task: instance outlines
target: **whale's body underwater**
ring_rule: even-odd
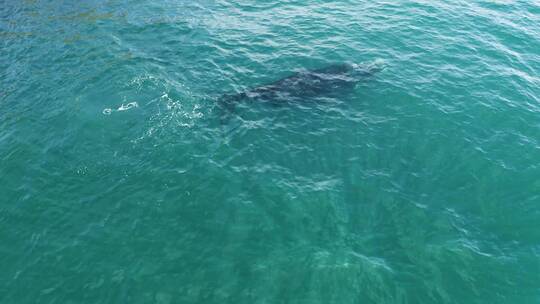
[[[223,95],[218,101],[220,105],[230,110],[234,108],[236,103],[246,101],[269,102],[273,104],[278,104],[316,97],[330,95],[334,93],[353,88],[356,84],[369,78],[379,71],[383,69],[382,63],[376,61],[374,63],[363,65],[344,63],[331,65],[318,69],[301,71],[294,74],[271,83],[253,88],[239,93]]]

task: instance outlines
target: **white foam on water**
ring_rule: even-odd
[[[119,107],[116,109],[107,108],[103,109],[102,114],[105,115],[111,115],[113,111],[114,112],[117,112],[126,111],[133,108],[137,108],[138,107],[138,103],[136,102],[129,102],[131,103],[123,104]]]
[[[131,102],[124,105],[123,103],[117,110],[118,111],[124,111],[129,110],[129,109],[138,107],[138,103],[136,102]]]

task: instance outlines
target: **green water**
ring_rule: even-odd
[[[0,303],[522,303],[540,303],[540,5],[535,1],[207,1],[5,1],[0,2]],[[371,79],[359,83],[354,90],[277,106],[242,102],[225,121],[215,105],[221,94],[241,91],[282,78],[302,69],[314,69],[340,62],[383,62],[386,68]]]

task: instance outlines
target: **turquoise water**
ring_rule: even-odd
[[[540,7],[536,1],[180,1],[7,1],[0,3],[0,303],[526,303],[540,303]],[[223,93],[238,92],[279,79],[301,69],[313,69],[340,62],[368,63],[383,62],[385,69],[353,90],[279,106],[242,102],[225,121],[215,103]]]

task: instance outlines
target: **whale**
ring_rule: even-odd
[[[219,105],[229,110],[233,110],[236,104],[243,102],[268,102],[275,105],[302,100],[306,100],[321,96],[326,96],[352,89],[360,82],[364,81],[372,77],[378,72],[385,68],[381,61],[377,61],[367,64],[342,63],[332,64],[313,70],[303,70],[296,72],[291,75],[273,82],[255,87],[236,93],[223,94],[218,100]]]

